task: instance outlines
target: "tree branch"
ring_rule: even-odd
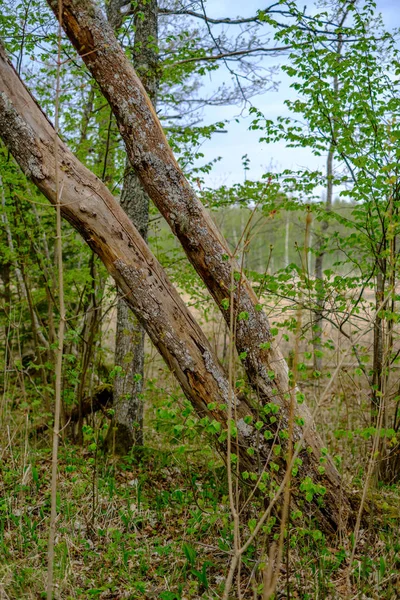
[[[292,47],[289,45],[287,46],[278,47],[272,48],[268,48],[260,47],[251,49],[234,51],[207,56],[199,57],[192,57],[178,61],[174,63],[166,65],[164,68],[172,68],[180,65],[194,62],[215,61],[231,57],[235,57],[245,56],[251,54],[258,53],[262,54],[267,53],[282,52],[290,49]]]

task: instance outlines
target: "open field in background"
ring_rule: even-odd
[[[353,464],[365,464],[369,457],[368,452],[371,445],[371,437],[360,432],[371,426],[371,389],[366,374],[372,369],[373,331],[375,308],[374,294],[372,288],[355,288],[348,292],[347,299],[338,312],[334,294],[326,299],[325,312],[327,318],[323,322],[321,340],[323,347],[322,370],[317,378],[314,373],[312,335],[312,325],[314,314],[310,308],[314,305],[313,300],[304,293],[300,313],[298,299],[291,301],[266,293],[263,304],[272,328],[277,330],[274,343],[278,345],[290,366],[295,340],[295,333],[289,331],[285,324],[300,317],[302,334],[299,344],[299,362],[304,364],[304,369],[298,372],[297,381],[306,396],[306,401],[312,410],[316,410],[316,420],[321,434],[334,454],[343,454],[343,468],[348,471],[346,478],[351,480]],[[202,290],[200,301],[198,295],[194,298],[184,291],[180,294],[205,333],[223,364],[227,365],[229,334],[225,323],[206,290]],[[175,399],[182,396],[173,378],[166,370],[162,360],[146,338],[146,350],[145,379],[154,382],[163,382],[161,394],[172,394]],[[396,363],[391,366],[388,393],[391,399],[388,408],[390,416],[395,411],[400,393],[400,365]],[[103,343],[111,357],[115,341],[116,307],[110,309],[104,322]],[[344,335],[340,330],[340,325],[352,308],[354,299],[359,297],[361,292],[361,298],[356,313],[347,319],[343,328]],[[151,432],[153,427],[150,415],[154,413],[150,400],[146,410],[149,421],[145,429]],[[359,357],[364,359],[365,374],[359,370],[359,361],[352,348],[352,343],[356,344]],[[400,339],[394,337],[393,354],[400,350]],[[241,376],[239,364],[236,377]],[[155,392],[152,384],[150,396]],[[299,279],[293,279],[295,285]],[[354,431],[357,439],[354,443]]]
[[[331,322],[323,321],[322,344],[329,342],[330,348],[324,347],[321,374],[316,377],[314,371],[311,337],[312,313],[305,307],[301,314],[303,337],[299,345],[299,362],[304,364],[304,370],[299,371],[297,379],[300,388],[304,391],[307,403],[315,413],[318,428],[331,453],[342,458],[342,466],[346,482],[359,477],[368,460],[371,446],[371,389],[365,374],[360,371],[358,361],[352,349],[350,341]],[[174,379],[166,370],[162,360],[154,349],[147,342],[146,380],[151,381],[150,400],[146,407],[145,432],[154,441],[153,425],[160,397],[164,397],[169,407],[175,402],[184,402]],[[359,356],[372,356],[374,311],[372,290],[368,289],[363,292],[362,308],[357,315],[349,319],[343,329],[359,347]],[[285,300],[269,298],[264,305],[272,328],[279,328],[274,342],[279,345],[289,364],[291,364],[295,333],[291,333],[286,337],[285,321],[300,317],[296,303],[290,304]],[[194,306],[192,297],[184,293],[183,298],[202,327],[221,360],[226,366],[229,346],[229,337],[226,325],[217,310],[207,309],[206,314]],[[391,397],[388,409],[391,416],[398,403],[400,384],[400,367],[396,363],[391,369],[388,392]],[[110,319],[106,326],[108,343],[112,352],[115,330],[115,313],[110,311]],[[151,398],[159,386],[157,406],[152,406]],[[364,365],[366,373],[373,367],[370,358]],[[400,346],[398,340],[393,348],[395,353]],[[352,296],[358,296],[360,290],[352,290]],[[240,365],[237,366],[237,378],[241,376]],[[335,318],[336,313],[332,310],[331,315]],[[306,297],[304,303],[307,308]],[[327,309],[329,315],[329,303]]]

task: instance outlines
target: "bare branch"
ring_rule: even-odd
[[[215,61],[232,57],[237,57],[244,56],[252,54],[257,56],[262,55],[265,53],[269,53],[282,52],[290,49],[292,47],[288,45],[288,46],[277,47],[273,48],[266,48],[262,47],[244,50],[240,50],[213,55],[200,57],[192,57],[178,61],[174,63],[166,65],[164,68],[170,68],[178,66],[183,64],[190,63],[194,62]]]

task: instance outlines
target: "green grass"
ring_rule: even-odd
[[[149,447],[138,456],[118,461],[102,458],[96,466],[90,451],[63,444],[60,454],[55,580],[57,584],[56,599],[118,599],[155,598],[174,600],[221,597],[233,541],[232,524],[228,509],[224,469],[217,463],[210,468],[210,450],[183,454],[179,449],[163,452]],[[31,448],[22,452],[16,447],[3,450],[0,510],[0,598],[35,599],[44,597],[46,573],[50,475],[50,455],[48,450]],[[343,579],[349,554],[349,541],[317,539],[312,530],[293,520],[289,535],[289,569],[285,559],[278,588],[283,593],[289,589],[291,598],[313,599],[344,598]],[[357,598],[395,599],[399,582],[400,544],[396,523],[389,510],[377,519],[371,515],[371,529],[363,532],[354,567],[353,588]],[[253,598],[252,587],[261,581],[264,548],[274,535],[273,529],[250,547],[243,559],[241,578],[243,598]],[[396,506],[398,488],[384,490],[386,506]],[[244,517],[250,524],[260,507],[255,502]]]

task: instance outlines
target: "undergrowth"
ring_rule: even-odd
[[[225,469],[207,446],[183,452],[180,445],[162,451],[148,446],[123,459],[107,458],[95,451],[89,439],[81,450],[65,441],[60,448],[58,512],[55,565],[56,598],[68,600],[98,598],[103,600],[153,598],[172,600],[219,598],[222,592],[232,548],[233,532],[228,508]],[[0,597],[6,599],[35,599],[44,597],[50,499],[50,451],[31,444],[26,436],[19,440],[11,436],[2,448],[0,517]],[[344,597],[346,567],[350,552],[350,539],[327,539],[302,520],[300,524],[292,512],[276,598],[327,599]],[[399,501],[398,487],[379,489],[380,513],[370,514],[370,528],[363,530],[353,569],[354,598],[396,600],[400,582],[400,543],[395,512]],[[255,598],[262,585],[264,548],[273,540],[279,517],[277,512],[264,536],[250,547],[243,559],[240,576],[242,598]],[[259,500],[254,500],[246,515],[250,531]]]

